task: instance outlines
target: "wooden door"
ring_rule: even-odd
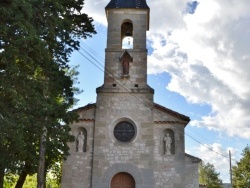
[[[111,183],[111,188],[135,188],[135,181],[133,177],[129,174],[124,172],[122,172],[117,174],[112,178]]]

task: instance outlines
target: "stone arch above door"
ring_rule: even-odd
[[[153,170],[149,169],[140,169],[136,166],[132,164],[114,164],[108,168],[104,173],[102,177],[101,183],[99,185],[104,188],[109,187],[110,187],[112,178],[117,174],[120,172],[124,172],[129,174],[134,178],[136,187],[147,188],[150,186],[153,187],[155,183]]]
[[[135,180],[132,175],[126,172],[120,172],[116,174],[112,177],[110,185],[110,188],[135,188]]]

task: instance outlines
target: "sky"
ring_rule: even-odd
[[[214,165],[224,183],[229,183],[229,164],[228,151],[232,152],[232,165],[240,159],[242,151],[250,142],[250,24],[250,0],[201,0],[197,1],[179,0],[146,0],[150,10],[150,28],[147,34],[148,62],[148,84],[155,89],[154,101],[159,104],[190,117],[191,121],[185,129],[186,152]],[[103,84],[104,73],[103,69],[107,35],[107,22],[104,8],[110,0],[85,0],[85,5],[83,11],[93,18],[97,34],[90,38],[81,41],[81,48],[79,52],[74,52],[71,58],[71,65],[79,65],[78,87],[84,91],[76,97],[80,99],[76,107],[96,102],[96,94],[95,89]]]

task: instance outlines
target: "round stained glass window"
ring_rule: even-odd
[[[114,135],[116,139],[122,142],[128,142],[132,140],[134,138],[135,134],[135,128],[131,123],[126,121],[121,121],[123,122],[120,122],[115,126],[114,131]]]

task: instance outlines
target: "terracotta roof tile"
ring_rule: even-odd
[[[96,107],[96,103],[90,103],[82,107],[79,107],[79,108],[72,110],[75,111],[88,110],[88,109],[95,108]]]

